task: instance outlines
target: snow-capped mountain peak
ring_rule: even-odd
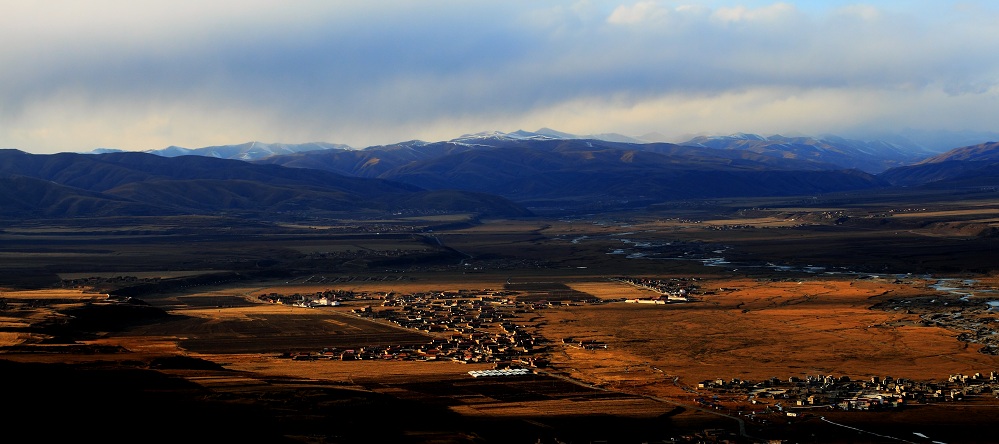
[[[476,141],[487,140],[547,140],[562,139],[559,137],[554,137],[547,135],[521,130],[510,132],[486,131],[470,134],[466,134],[454,139],[449,142],[462,143],[472,143]]]

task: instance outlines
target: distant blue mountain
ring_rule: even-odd
[[[854,140],[835,136],[827,136],[819,138],[807,137],[788,137],[777,135],[766,137],[753,134],[738,133],[730,136],[696,137],[679,145],[692,146],[731,150],[743,150],[774,157],[820,162],[863,171],[874,174],[896,167],[911,164],[936,154],[910,142],[899,141],[895,142]]]
[[[769,152],[662,143],[616,142],[617,137],[578,136],[547,129],[532,132],[520,130],[512,132],[489,131],[463,135],[451,140],[431,143],[416,141],[352,150],[324,150],[269,157],[256,162],[311,169],[319,169],[357,177],[381,178],[434,190],[462,190],[498,195],[521,203],[547,201],[567,206],[589,205],[599,202],[630,202],[719,197],[797,195],[870,188],[884,185],[870,174],[829,161],[828,156],[791,156]],[[761,137],[743,139],[766,140]]]
[[[523,208],[499,197],[456,190],[425,190],[409,184],[369,178],[348,177],[324,171],[256,164],[232,159],[220,159],[197,155],[169,157],[137,152],[121,152],[101,154],[62,153],[49,155],[37,155],[9,149],[0,149],[0,207],[5,209],[4,217],[11,218],[55,217],[148,216],[225,213],[268,218],[307,214],[382,214],[411,211],[419,214],[453,212],[515,216],[530,214]]]
[[[248,142],[243,144],[214,146],[193,149],[173,146],[157,150],[150,150],[146,152],[166,157],[174,157],[186,155],[193,155],[226,159],[250,161],[262,159],[272,156],[319,150],[334,149],[352,149],[347,145],[318,142],[312,143],[295,144]]]

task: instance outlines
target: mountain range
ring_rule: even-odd
[[[257,161],[308,166],[310,162],[321,162],[323,157],[335,158],[333,164],[327,163],[323,168],[336,169],[347,174],[356,174],[365,169],[383,173],[387,165],[377,166],[371,159],[393,151],[388,157],[391,162],[413,161],[453,154],[460,151],[499,147],[514,142],[525,143],[557,140],[574,141],[585,141],[603,146],[623,147],[637,151],[662,152],[664,147],[708,148],[749,152],[772,158],[773,163],[783,159],[796,159],[810,162],[821,168],[856,168],[874,174],[894,166],[907,164],[937,153],[923,149],[910,143],[871,142],[845,139],[833,136],[822,138],[772,136],[768,137],[746,134],[717,137],[698,137],[682,143],[651,142],[615,134],[579,136],[544,128],[535,132],[519,131],[507,133],[493,131],[468,134],[447,141],[431,142],[412,140],[389,145],[373,146],[358,150],[343,146],[334,154],[313,149],[301,149],[289,154],[249,158],[245,155],[238,156],[243,160]],[[219,146],[189,151],[197,155],[213,148],[217,153]],[[359,164],[342,163],[345,158],[355,159]],[[725,157],[738,157],[742,154],[716,154]],[[347,150],[353,154],[336,153]],[[158,154],[164,150],[149,151]],[[244,147],[248,143],[231,147]],[[360,175],[372,175],[368,171]],[[674,154],[678,149],[670,148]]]
[[[927,149],[900,137],[894,137],[892,141],[880,140],[864,141],[833,136],[815,137],[788,137],[777,135],[766,137],[753,134],[738,133],[726,136],[697,136],[675,145],[751,151],[763,155],[787,158],[795,158],[837,165],[843,168],[854,168],[874,174],[896,166],[906,165],[940,152]],[[385,146],[374,146],[358,149],[342,144],[319,142],[296,144],[249,142],[233,145],[224,145],[199,148],[186,148],[174,146],[144,152],[170,157],[193,155],[250,161],[255,161],[271,157],[326,150],[370,151],[392,146],[404,146],[415,147],[435,144],[418,140],[412,140]],[[665,143],[665,136],[653,133],[635,137],[612,133],[577,135],[546,128],[542,128],[532,132],[520,130],[507,133],[496,131],[489,131],[464,135],[454,139],[434,143],[477,144],[489,140],[586,140],[639,145]],[[96,154],[122,151],[111,149],[98,149],[89,153]]]
[[[260,165],[242,161],[198,156],[165,157],[147,153],[128,152],[97,154],[64,153],[48,155],[34,155],[15,150],[0,150],[0,198],[5,218],[128,216],[223,213],[270,218],[309,214],[338,213],[363,214],[443,212],[468,212],[486,215],[521,216],[531,214],[522,207],[500,197],[458,190],[427,190],[411,185],[379,179],[348,177],[325,171],[287,168],[275,165]]]
[[[350,176],[379,178],[416,185],[428,189],[461,189],[499,195],[516,201],[532,204],[542,201],[584,202],[601,201],[637,201],[735,196],[768,196],[792,193],[808,194],[874,187],[880,184],[873,175],[813,159],[802,159],[758,153],[750,150],[713,148],[662,143],[641,144],[590,139],[564,139],[536,133],[516,132],[512,133],[478,133],[443,142],[413,141],[358,150],[324,150],[269,157],[256,162],[300,168],[327,170]]]
[[[34,155],[15,150],[0,150],[0,201],[8,217],[90,217],[95,216],[229,213],[265,217],[343,213],[423,213],[459,212],[498,216],[528,216],[532,210],[551,208],[586,210],[641,206],[665,201],[731,197],[816,195],[825,193],[898,187],[976,187],[998,185],[999,145],[993,142],[935,153],[898,143],[856,141],[836,137],[814,138],[741,134],[723,137],[698,137],[682,144],[609,140],[615,137],[581,138],[547,129],[532,132],[482,132],[440,142],[411,141],[359,149],[330,144],[247,144],[189,149],[172,147],[154,152]]]
[[[154,150],[148,150],[144,152],[167,157],[174,157],[190,155],[250,161],[277,155],[290,154],[317,150],[336,149],[351,149],[349,145],[319,142],[298,144],[266,143],[253,141],[241,144],[231,145],[212,146],[192,149],[175,146]],[[101,148],[93,151],[89,154],[101,154],[121,152],[126,151],[115,149]]]

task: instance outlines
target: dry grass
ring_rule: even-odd
[[[567,284],[571,289],[592,295],[599,299],[608,300],[624,298],[645,298],[658,297],[660,293],[647,289],[628,284],[623,282],[606,280],[607,281],[597,281],[571,282]]]
[[[0,332],[0,347],[3,347],[17,345],[25,343],[29,339],[25,334],[13,332]],[[10,322],[8,319],[0,318],[0,327],[6,328],[13,327],[23,327],[27,325],[18,321]]]
[[[966,258],[966,251],[983,243],[945,240],[929,244],[917,236],[900,236],[892,228],[847,232],[841,227],[765,230],[716,230],[718,225],[779,226],[796,223],[778,216],[732,219],[692,211],[682,219],[641,215],[626,221],[496,221],[466,229],[435,233],[444,244],[476,257],[511,257],[555,261],[554,267],[486,270],[475,274],[421,271],[379,276],[385,270],[341,269],[327,277],[359,273],[357,281],[296,284],[296,279],[238,284],[239,286],[187,288],[168,294],[154,294],[141,298],[178,316],[164,323],[134,326],[84,343],[124,347],[127,352],[102,354],[8,353],[5,358],[46,362],[132,361],[180,354],[210,360],[246,374],[191,377],[207,387],[252,386],[256,378],[289,377],[328,381],[339,387],[381,391],[400,396],[432,396],[404,385],[468,380],[467,371],[491,368],[492,364],[404,361],[296,361],[278,356],[293,346],[314,350],[370,335],[383,335],[388,340],[403,336],[398,328],[347,317],[343,312],[378,300],[347,302],[344,306],[313,309],[255,302],[255,295],[309,293],[338,289],[373,295],[463,290],[503,290],[505,282],[558,283],[605,300],[653,296],[654,292],[607,279],[614,276],[697,277],[702,288],[711,292],[696,302],[663,306],[619,303],[558,307],[532,312],[531,331],[555,342],[551,371],[610,389],[693,403],[684,388],[705,379],[760,379],[821,374],[844,375],[863,380],[872,375],[939,380],[953,373],[985,372],[999,368],[999,357],[981,354],[955,337],[957,332],[919,325],[915,315],[869,309],[875,303],[890,298],[932,294],[924,282],[811,276],[799,281],[775,281],[735,276],[735,271],[707,269],[694,262],[629,260],[605,254],[620,242],[609,234],[636,233],[653,241],[701,241],[734,245],[731,253],[765,262],[791,258],[797,263],[880,263],[890,258],[906,268],[924,259],[952,263],[958,251],[965,263],[979,263],[990,251]],[[635,397],[507,401],[484,396],[455,396],[453,410],[475,417],[510,415],[532,417],[603,414],[634,416],[661,414],[673,405]],[[63,301],[103,300],[104,295],[73,290],[1,291],[4,299],[41,301],[34,310],[0,312],[0,346],[19,345],[39,339],[20,330],[52,315]],[[265,258],[286,251],[297,253],[367,249],[386,250],[424,248],[418,241],[371,239],[319,239],[289,242],[276,238],[255,246]],[[197,271],[165,272],[167,261],[182,257],[177,249],[144,271],[107,273],[102,276],[171,277],[201,273]],[[994,209],[917,213],[924,217],[995,217]],[[608,350],[586,350],[561,345],[564,336],[608,342]],[[126,261],[148,254],[149,245],[123,246],[113,259]],[[213,244],[212,255],[231,256],[228,244]],[[999,286],[999,276],[974,276],[985,285]],[[60,274],[60,278],[89,277],[95,273]],[[140,262],[126,262],[127,266],[107,269],[135,269]],[[568,241],[584,235],[592,238],[577,244]],[[246,344],[260,345],[258,354],[248,351]],[[737,273],[768,273],[748,268]],[[190,268],[210,266],[199,262]]]
[[[976,208],[974,209],[951,210],[929,211],[919,211],[894,213],[891,217],[904,218],[917,218],[921,219],[932,218],[952,218],[957,217],[963,219],[968,216],[999,216],[999,209],[993,208]]]
[[[468,371],[490,369],[493,365],[483,364],[462,364],[453,362],[413,361],[342,361],[332,360],[296,361],[257,354],[240,354],[220,356],[201,356],[223,364],[229,369],[252,372],[258,374],[274,376],[291,376],[306,377],[314,379],[355,384],[405,382],[447,379],[456,377],[469,378]]]
[[[560,307],[541,312],[544,321],[540,334],[556,342],[565,337],[594,339],[610,343],[609,350],[585,350],[559,345],[553,357],[556,366],[581,379],[596,383],[638,387],[653,383],[661,385],[672,375],[691,385],[702,379],[726,378],[758,379],[816,374],[832,374],[863,378],[876,374],[917,379],[937,379],[956,372],[986,371],[999,367],[999,358],[980,354],[956,339],[954,331],[915,325],[916,316],[868,309],[885,297],[913,296],[930,292],[920,283],[894,283],[878,279],[817,279],[777,283],[743,278],[701,280],[702,289],[717,293],[702,296],[698,302],[662,306],[617,303]],[[356,282],[340,287],[323,285],[303,286],[263,283],[259,286],[203,291],[183,298],[241,297],[273,292],[284,293],[321,291],[336,288],[377,293],[472,289],[501,289],[503,283],[485,275],[476,281],[451,282],[451,287],[438,281]],[[369,372],[386,376],[439,371],[465,373],[473,366],[445,363],[374,363],[292,362],[263,357],[224,355],[236,365],[299,373],[302,369],[332,376]],[[350,306],[313,309],[263,303],[234,307],[208,307],[191,304],[175,307],[177,314],[213,321],[253,321],[269,316],[346,312]],[[579,280],[566,283],[573,289],[604,299],[647,297],[653,292],[606,279]],[[116,335],[94,343],[116,343],[137,351],[178,351],[179,337],[165,333],[145,336]],[[105,296],[76,290],[4,291],[4,297],[15,299],[47,299],[98,300]],[[33,321],[22,317],[6,317],[0,320],[7,326],[24,325]],[[4,333],[2,344],[23,343],[24,334]],[[982,277],[983,284],[999,283],[999,277]]]
[[[75,289],[51,289],[29,290],[18,290],[0,289],[0,298],[31,300],[39,300],[64,299],[85,301],[88,300],[101,300],[106,298],[106,294],[98,294]]]
[[[774,376],[781,377],[823,374],[846,375],[859,378],[880,375],[918,379],[942,379],[953,373],[991,370],[999,366],[998,357],[980,354],[955,338],[955,333],[940,328],[911,325],[917,316],[868,309],[885,295],[919,294],[919,287],[876,280],[815,280],[796,282],[762,282],[746,279],[712,282],[729,290],[704,297],[702,302],[661,306],[617,303],[582,307],[567,307],[547,312],[542,334],[550,338],[583,337],[608,342],[609,350],[584,350],[568,347],[554,357],[557,366],[568,369],[579,378],[597,383],[641,385],[679,376],[686,385],[713,378],[760,380]]]

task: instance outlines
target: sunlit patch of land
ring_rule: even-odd
[[[950,210],[931,211],[925,210],[918,211],[900,212],[892,213],[892,217],[905,218],[917,218],[921,219],[930,218],[949,218],[958,217],[963,218],[969,216],[994,216],[986,220],[995,220],[995,217],[999,217],[999,208],[976,208],[972,209]]]
[[[775,282],[742,279],[707,282],[717,293],[700,297],[700,301],[667,305],[613,304],[563,308],[546,313],[547,322],[542,331],[548,338],[585,337],[609,343],[608,350],[585,350],[568,346],[555,356],[557,366],[570,369],[573,374],[595,383],[662,382],[665,375],[678,376],[688,385],[713,378],[758,380],[820,374],[846,375],[861,379],[876,375],[903,375],[908,378],[943,378],[959,369],[983,371],[995,367],[996,357],[977,353],[977,348],[955,340],[953,331],[918,325],[918,316],[901,313],[870,310],[870,306],[883,297],[922,294],[920,287],[877,280],[810,280]],[[663,373],[632,370],[654,367]]]
[[[0,297],[10,299],[33,300],[49,300],[53,299],[66,300],[77,300],[81,301],[106,299],[106,295],[74,289],[52,289],[22,290],[0,289]]]
[[[419,380],[438,380],[458,377],[468,378],[468,371],[494,368],[489,364],[463,364],[452,362],[384,361],[295,361],[257,354],[234,354],[225,357],[226,367],[234,370],[249,371],[274,376],[307,375],[311,378],[354,384],[384,383]]]
[[[570,282],[566,285],[575,290],[592,295],[600,299],[609,300],[635,298],[650,298],[660,296],[660,293],[651,290],[620,282],[607,280],[608,281],[592,281]]]

